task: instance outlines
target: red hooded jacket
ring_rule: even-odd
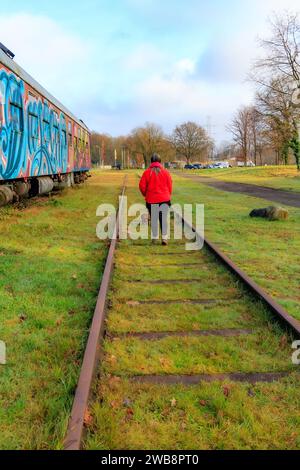
[[[170,201],[172,193],[172,179],[170,173],[159,163],[154,163],[144,172],[140,182],[139,187],[141,192],[145,198],[147,203],[152,204],[157,204]]]

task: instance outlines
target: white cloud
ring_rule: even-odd
[[[123,59],[123,64],[126,69],[134,72],[139,71],[151,70],[153,67],[158,68],[163,66],[166,56],[163,52],[156,47],[150,43],[144,43],[139,45]]]
[[[230,39],[218,37],[215,41],[210,43],[204,53],[200,58],[197,64],[197,68],[196,72],[198,76],[209,81],[218,82],[236,82],[240,83],[244,81],[251,67],[251,63],[257,55],[257,43],[253,35],[244,33],[234,35]]]
[[[281,12],[284,10],[288,10],[299,11],[299,4],[298,0],[264,0],[263,2],[257,1],[258,4],[260,9],[261,9],[262,13],[266,13],[268,14],[273,11],[276,12]]]
[[[233,112],[241,103],[248,104],[251,102],[252,94],[250,87],[242,84],[232,84],[212,83],[202,80],[193,79],[189,80],[179,76],[175,76],[168,78],[158,75],[153,75],[139,85],[137,93],[137,97],[140,115],[152,120],[163,123],[169,131],[174,125],[183,120],[194,120],[203,125],[207,122],[207,116],[211,116],[214,128],[214,137],[219,140],[223,139],[226,133],[225,127],[229,120]]]
[[[193,75],[195,71],[196,67],[196,62],[193,60],[189,58],[183,58],[176,63],[174,68],[177,73],[182,76],[189,75]]]
[[[171,51],[164,51],[150,43],[145,43],[139,45],[131,52],[122,59],[122,67],[126,69],[126,71],[136,77],[140,78],[140,74],[144,77],[148,75],[152,76],[154,74],[158,73],[169,76],[174,75],[184,77],[193,75],[196,68],[196,61],[187,57],[174,61]]]
[[[277,12],[286,9],[299,9],[298,4],[295,0],[252,0],[251,4],[247,1],[244,11],[243,4],[238,3],[238,11],[234,12],[234,5],[231,4],[231,15],[219,16],[213,16],[211,10],[206,11],[207,20],[212,22],[212,30],[211,41],[207,40],[207,46],[201,56],[195,56],[196,47],[188,56],[186,49],[181,58],[174,54],[175,49],[159,49],[149,44],[138,47],[128,62],[128,66],[135,70],[138,78],[134,82],[132,102],[136,105],[134,109],[137,121],[153,120],[162,124],[167,130],[171,130],[173,126],[182,120],[192,119],[204,124],[210,115],[214,127],[214,135],[218,141],[227,137],[226,127],[237,108],[242,105],[250,104],[253,99],[254,91],[252,85],[246,82],[247,75],[251,68],[252,63],[260,53],[257,40],[259,36],[263,37],[269,34],[269,26],[266,18],[273,12]],[[150,1],[138,2],[134,0],[127,0],[132,4],[137,4],[149,13],[150,6],[154,8]],[[202,35],[195,32],[195,43]],[[199,29],[201,26],[201,17],[199,17]],[[190,5],[190,13],[194,10]],[[203,46],[199,44],[200,51]],[[170,20],[168,12],[168,24]]]
[[[89,67],[92,54],[91,49],[81,38],[65,30],[60,24],[45,16],[33,15],[23,13],[0,17],[1,41],[16,54],[15,61],[20,65],[47,89],[59,99],[65,103],[72,103],[80,93],[85,93],[86,83],[90,76],[85,73]]]

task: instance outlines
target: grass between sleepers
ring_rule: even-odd
[[[97,390],[97,399],[93,406],[93,421],[88,430],[88,437],[85,443],[87,449],[170,450],[219,450],[238,449],[242,450],[279,449],[299,449],[300,445],[299,427],[300,421],[297,411],[300,405],[299,388],[299,377],[296,375],[273,384],[257,384],[253,386],[229,382],[223,383],[202,384],[194,387],[174,386],[169,387],[134,384],[128,380],[111,377],[102,378]]]

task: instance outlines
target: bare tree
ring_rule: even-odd
[[[233,135],[233,139],[240,149],[243,160],[247,164],[250,153],[251,140],[252,122],[252,107],[243,107],[238,110],[231,123],[227,128]]]
[[[252,160],[257,166],[258,162],[258,156],[260,156],[260,161],[261,163],[262,155],[263,145],[265,141],[264,136],[263,138],[264,126],[263,117],[258,108],[254,106],[250,106],[249,109],[250,118],[249,127],[249,154]]]
[[[216,158],[219,160],[230,160],[236,156],[238,152],[236,144],[230,141],[222,141],[219,145],[216,152]]]
[[[271,23],[272,32],[270,38],[261,40],[260,44],[265,53],[264,57],[258,60],[255,65],[251,78],[259,87],[257,99],[261,107],[265,109],[267,120],[271,125],[274,134],[281,139],[281,149],[279,150],[285,162],[287,162],[289,148],[291,148],[294,154],[298,169],[300,170],[300,163],[299,150],[300,146],[298,129],[299,113],[299,109],[292,106],[292,95],[295,88],[300,88],[300,23],[298,14],[287,13],[282,16],[273,16]]]
[[[133,130],[130,136],[129,143],[132,153],[139,153],[143,155],[144,163],[146,167],[149,163],[152,155],[156,152],[160,152],[164,139],[164,135],[163,131],[161,127],[153,123],[146,123],[144,127],[140,127]]]
[[[266,73],[269,77],[271,73],[274,78],[280,76],[286,77],[291,81],[296,81],[299,87],[300,85],[300,51],[299,47],[300,43],[300,26],[298,13],[287,13],[281,16],[273,15],[273,17],[270,21],[272,33],[268,39],[263,39],[259,42],[266,54],[265,56],[257,61],[255,65],[255,69]]]
[[[91,153],[92,163],[99,165],[103,163],[108,165],[113,163],[113,156],[114,150],[113,143],[113,139],[110,135],[106,134],[102,134],[95,132],[91,132]]]
[[[170,139],[178,155],[184,157],[188,164],[196,158],[201,159],[205,151],[212,145],[212,141],[208,136],[205,130],[200,126],[193,122],[186,122],[181,125],[177,126],[174,130],[172,135]]]
[[[297,112],[290,106],[290,94],[288,93],[289,85],[289,80],[285,77],[271,79],[269,87],[261,87],[256,96],[256,104],[264,122],[265,126],[265,134],[268,134],[271,146],[275,149],[278,156],[286,165],[288,162],[288,157],[290,142],[294,134],[294,122]]]

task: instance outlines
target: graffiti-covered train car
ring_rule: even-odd
[[[0,206],[8,203],[20,197],[50,193],[54,188],[61,188],[85,181],[91,164],[90,155],[90,135],[87,126],[79,120],[20,67],[16,63],[13,59],[13,54],[0,43]]]

